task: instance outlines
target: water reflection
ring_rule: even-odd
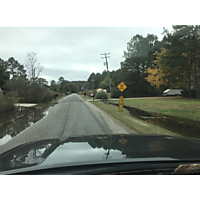
[[[200,138],[200,123],[197,121],[189,119],[173,116],[157,113],[153,113],[144,111],[134,108],[128,106],[124,106],[124,108],[125,108],[130,112],[131,116],[135,117],[144,121],[155,125],[161,127],[178,134],[182,136],[194,138]],[[119,105],[111,102],[108,103],[117,106]]]
[[[51,107],[51,104],[49,103],[47,104],[43,104],[36,106],[38,107],[32,108],[18,107],[14,110],[0,113],[0,145],[2,145],[6,139],[7,138],[8,140],[8,137],[11,138],[19,134],[20,132],[29,127],[47,115]]]
[[[33,166],[37,164],[39,164],[45,160],[48,156],[50,154],[56,149],[59,144],[58,140],[45,140],[43,141],[33,142],[25,144],[13,149],[8,151],[0,156],[0,171],[2,171],[20,168]]]
[[[13,138],[9,135],[5,135],[4,137],[0,139],[0,145],[2,145],[6,143]]]
[[[72,137],[61,143],[59,140],[46,140],[27,143],[6,152],[0,155],[0,171],[2,171],[38,165],[42,166],[46,168],[57,165],[72,166],[75,164],[82,165],[89,163],[111,162],[115,161],[119,162],[123,161],[127,161],[133,158],[135,161],[145,159],[150,161],[154,160],[158,161],[168,159],[168,160],[179,159],[200,159],[200,141],[196,140],[187,140],[182,137],[157,136],[135,135],[123,135],[118,135],[92,136],[78,137]]]

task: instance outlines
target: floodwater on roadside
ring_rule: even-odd
[[[178,134],[182,136],[194,138],[200,138],[200,122],[198,121],[193,120],[185,118],[178,117],[159,113],[148,112],[144,111],[131,107],[127,106],[122,106],[130,112],[130,115],[144,121],[155,125],[161,127],[170,131]],[[119,106],[119,104],[109,102],[109,104]]]
[[[0,113],[0,145],[2,145],[17,135],[22,131],[29,127],[44,117],[47,116],[50,109],[53,106],[50,101],[49,103],[43,104],[39,104],[33,107],[17,107],[13,110]]]

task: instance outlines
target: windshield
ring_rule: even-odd
[[[172,137],[199,140],[200,122],[200,73],[199,69],[200,63],[200,25],[174,25],[166,27],[87,27],[78,26],[74,27],[67,26],[63,27],[0,27],[0,144],[0,158],[4,159],[12,149],[12,157],[10,157],[9,166],[19,166],[21,162],[24,167],[35,163],[40,164],[48,157],[53,157],[56,163],[56,155],[65,155],[70,152],[71,157],[65,157],[66,163],[76,163],[75,158],[79,159],[79,163],[94,159],[94,162],[119,155],[119,159],[128,159],[128,156],[122,156],[125,148],[134,151],[134,146],[129,143],[135,139],[120,136],[115,142],[102,139],[108,135],[130,135],[134,137],[141,134],[145,137],[154,136],[165,136],[168,143]],[[141,146],[142,154],[131,153],[136,157],[151,155],[150,157],[173,157],[173,153],[162,148],[163,143],[154,141],[147,141],[145,148]],[[23,155],[17,151],[17,147],[34,142],[41,141],[57,140],[59,144],[54,148],[42,143],[40,148],[32,145]],[[56,148],[70,137],[80,138],[76,144],[67,143],[63,146]],[[95,141],[100,138],[102,143],[96,143],[91,149],[87,142],[94,140],[88,136],[96,136]],[[152,153],[156,149],[162,149],[163,154]],[[83,139],[88,149],[84,150]],[[79,154],[76,158],[72,152]],[[110,154],[105,154],[109,148]],[[104,145],[108,149],[101,149]],[[151,152],[143,154],[145,150]],[[49,155],[54,151],[53,156]]]

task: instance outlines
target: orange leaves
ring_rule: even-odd
[[[156,86],[157,90],[158,89],[163,85],[167,85],[168,80],[163,77],[169,74],[164,71],[168,71],[167,66],[163,64],[160,64],[160,62],[168,53],[166,49],[163,49],[160,53],[156,51],[154,54],[156,56],[156,60],[153,61],[154,64],[156,64],[156,67],[152,68],[153,69],[149,68],[144,72],[148,74],[149,75],[145,78],[152,86]]]
[[[145,78],[152,86],[156,86],[157,89],[159,89],[161,85],[165,85],[166,83],[166,82],[163,78],[166,74],[158,67],[156,67],[152,69],[150,68],[149,68],[144,72],[150,74]]]

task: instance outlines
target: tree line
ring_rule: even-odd
[[[58,96],[66,95],[75,92],[80,91],[82,88],[87,86],[87,81],[73,81],[71,82],[66,80],[62,77],[59,78],[58,81],[52,80],[49,82],[45,79],[40,77],[40,73],[42,72],[43,66],[37,61],[37,57],[36,53],[32,52],[27,54],[25,65],[21,64],[18,60],[12,57],[6,60],[0,58],[0,111],[8,110],[14,108],[14,103],[20,102],[23,103],[40,103],[48,101]]]
[[[184,96],[200,98],[200,88],[199,84],[200,74],[200,25],[172,25],[173,31],[171,32],[164,28],[162,34],[163,38],[160,42],[155,34],[149,34],[145,37],[139,34],[133,36],[127,44],[127,49],[124,51],[123,56],[124,60],[120,62],[121,67],[117,70],[110,71],[112,90],[112,97],[119,97],[120,93],[117,88],[117,86],[122,80],[128,87],[124,92],[124,97],[147,96],[154,96],[161,95],[163,90],[170,88],[175,88],[184,89]],[[88,79],[88,89],[94,89],[101,88],[109,90],[108,80],[106,70],[101,73],[92,73]]]
[[[88,82],[86,81],[71,81],[71,82],[67,80],[66,81],[64,77],[60,77],[57,82],[55,80],[51,80],[50,83],[50,87],[49,85],[50,90],[51,90],[57,93],[63,93],[67,95],[68,94],[72,93],[76,93],[88,87]]]
[[[37,57],[36,53],[32,52],[27,54],[25,65],[22,64],[17,60],[13,57],[11,57],[7,60],[0,59],[0,87],[3,92],[1,95],[1,111],[5,110],[9,110],[9,108],[13,108],[15,103],[19,102],[26,103],[36,103],[45,102],[54,98],[55,96],[54,92],[50,91],[48,87],[48,80],[39,77],[43,67],[40,63],[37,62]],[[6,102],[10,102],[10,106],[7,105]]]

